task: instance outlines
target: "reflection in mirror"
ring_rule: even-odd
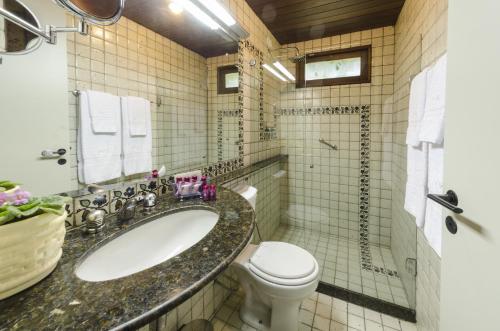
[[[239,125],[239,115],[238,98],[239,76],[238,69],[236,65],[238,61],[238,55],[236,53],[207,58],[208,72],[208,97],[209,129],[208,146],[209,163],[215,163],[220,161],[233,159],[238,157],[240,136]]]
[[[35,49],[39,46],[41,41],[39,37],[6,19],[0,16],[0,53],[26,53]],[[0,0],[0,7],[1,7],[10,12],[23,19],[34,26],[39,28],[40,26],[38,21],[32,12],[23,4],[19,1],[13,0]]]
[[[125,0],[108,0],[104,1],[100,0],[56,0],[59,4],[74,14],[91,23],[105,25],[113,24],[118,21],[125,6]]]

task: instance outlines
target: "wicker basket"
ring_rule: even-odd
[[[0,299],[4,299],[17,293],[37,283],[50,274],[55,268],[62,254],[62,247],[66,231],[65,228],[65,221],[67,214],[66,212],[60,216],[47,213],[24,220],[1,226],[0,227]]]

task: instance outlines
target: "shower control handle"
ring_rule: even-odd
[[[454,213],[459,214],[463,213],[463,209],[462,209],[456,206],[458,206],[458,198],[455,192],[451,190],[448,190],[446,194],[428,194],[427,197],[432,200],[436,202],[446,208],[450,210]]]

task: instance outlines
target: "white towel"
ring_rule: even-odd
[[[123,171],[126,176],[139,173],[152,172],[152,140],[151,119],[150,102],[144,99],[135,97],[121,97],[122,111],[122,118],[123,132],[122,136],[123,152]],[[138,135],[132,135],[130,128],[131,116],[130,114],[135,112],[134,107],[145,110],[145,122],[146,134],[142,136]]]
[[[419,138],[420,129],[422,120],[423,119],[426,100],[427,74],[428,70],[427,68],[421,72],[414,77],[410,89],[409,109],[408,126],[406,141],[406,144],[415,147],[419,146],[421,142]]]
[[[433,201],[429,201],[426,209],[425,218],[424,233],[430,245],[440,257],[441,255],[441,232],[443,221],[443,211],[442,206]],[[430,145],[429,149],[428,172],[428,189],[431,194],[443,194],[444,158],[444,152],[443,145]]]
[[[92,129],[94,133],[116,133],[120,126],[120,118],[115,114],[120,112],[120,106],[118,97],[112,95],[107,93],[96,91],[86,91],[88,99]]]
[[[117,132],[113,133],[95,133],[92,127],[89,105],[88,91],[82,91],[79,100],[79,123],[77,141],[78,177],[80,182],[87,184],[96,183],[120,177],[121,175],[121,136],[120,125],[117,126]],[[114,106],[117,111],[113,113],[114,119],[120,123],[120,101],[119,97],[114,97]]]
[[[127,97],[128,107],[128,118],[129,132],[130,136],[147,136],[147,114],[149,107],[150,103],[145,101],[145,99],[136,97]]]
[[[427,77],[426,100],[424,113],[420,128],[419,137],[420,140],[436,144],[440,144],[443,142],[444,132],[444,117],[445,107],[447,59],[446,54],[440,57],[433,67],[428,70]]]
[[[418,227],[422,228],[424,225],[427,200],[428,162],[428,149],[429,147],[427,143],[423,143],[418,147],[408,146],[407,155],[407,178],[404,208],[412,215],[416,218],[416,223]]]

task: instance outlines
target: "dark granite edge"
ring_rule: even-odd
[[[245,247],[251,239],[251,233],[253,233],[255,226],[255,216],[252,226],[249,232],[250,234],[240,246],[234,250],[232,254],[228,256],[226,260],[220,264],[202,279],[194,283],[189,287],[184,290],[181,294],[168,301],[144,314],[126,322],[110,330],[135,330],[148,324],[164,315],[189,299],[193,296],[206,285],[217,278],[221,273],[227,269]]]
[[[392,303],[363,294],[330,284],[320,281],[316,290],[317,292],[331,296],[351,303],[356,304],[375,311],[392,316],[405,321],[416,323],[416,314],[415,310]]]

